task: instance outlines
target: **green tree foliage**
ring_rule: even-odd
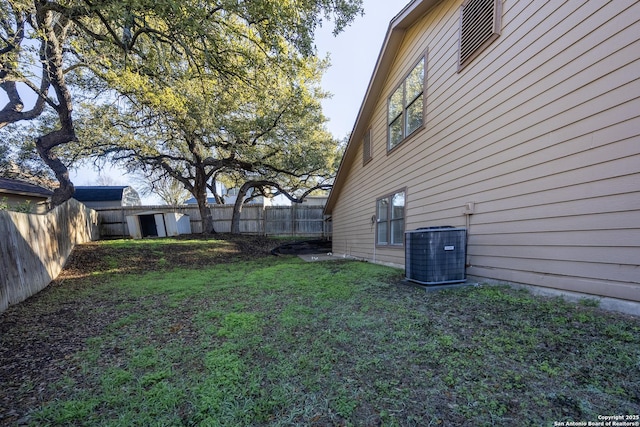
[[[23,213],[31,213],[34,206],[30,200],[27,200],[21,203],[13,205],[9,204],[7,197],[0,198],[0,211],[13,211]]]
[[[0,0],[0,86],[8,100],[0,112],[0,126],[36,118],[46,109],[54,110],[59,125],[49,133],[35,136],[35,146],[39,155],[54,172],[61,186],[55,192],[52,202],[55,206],[72,196],[73,190],[66,166],[56,154],[57,148],[78,140],[73,119],[73,101],[81,92],[95,95],[94,103],[102,102],[100,95],[110,88],[137,101],[144,98],[143,108],[161,107],[184,113],[187,106],[175,93],[184,94],[181,82],[201,79],[206,89],[209,78],[239,80],[250,85],[254,70],[264,65],[267,57],[272,66],[284,66],[299,55],[310,56],[314,50],[312,43],[314,31],[326,19],[335,22],[335,32],[339,31],[361,11],[361,0],[264,0],[248,1],[226,0],[207,1],[145,0],[64,0]],[[34,107],[26,109],[21,87],[26,88],[36,99]]]
[[[314,58],[293,57],[287,64],[279,58],[275,63],[266,54],[258,66],[244,68],[243,76],[206,76],[185,74],[180,80],[175,79],[171,87],[161,86],[156,90],[149,90],[149,84],[131,85],[129,76],[111,83],[122,95],[116,103],[95,105],[82,126],[81,139],[87,142],[87,149],[100,156],[106,156],[131,171],[145,170],[149,175],[165,175],[178,181],[197,199],[206,232],[213,231],[212,222],[207,205],[207,190],[216,193],[216,181],[223,180],[226,185],[240,186],[249,180],[264,194],[268,186],[292,194],[325,185],[333,170],[337,143],[323,126],[326,120],[321,111],[320,100],[327,95],[318,88],[325,63]]]
[[[55,188],[55,177],[50,169],[37,154],[35,147],[35,142],[31,136],[34,134],[43,134],[51,130],[45,116],[31,122],[25,126],[13,124],[0,129],[0,177],[20,180],[51,189]]]

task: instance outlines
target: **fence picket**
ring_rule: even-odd
[[[82,204],[73,199],[43,215],[4,211],[0,211],[0,254],[0,312],[4,311],[9,305],[18,303],[46,287],[61,271],[74,246],[98,238],[98,216],[96,212],[87,208]]]
[[[293,206],[245,206],[242,211],[240,221],[240,233],[247,234],[277,236],[329,237],[331,233],[331,228],[324,215],[322,206]],[[192,233],[197,234],[202,233],[202,222],[197,206],[161,206],[133,206],[118,208],[96,208],[100,218],[100,229],[102,237],[129,237],[129,232],[126,222],[126,216],[144,212],[175,212],[189,215]],[[233,212],[233,205],[214,205],[210,207],[216,233],[231,233],[231,224]]]

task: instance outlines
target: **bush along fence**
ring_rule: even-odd
[[[276,206],[266,207],[249,205],[243,207],[240,219],[240,234],[247,234],[277,236],[298,236],[322,238],[331,236],[331,223],[327,221],[322,206],[310,206],[294,204],[290,206]],[[100,233],[102,238],[130,237],[130,231],[127,222],[127,217],[134,215],[142,216],[169,213],[185,215],[189,217],[191,232],[195,234],[202,233],[202,222],[197,206],[184,205],[180,206],[134,206],[111,208],[96,208],[100,222]],[[233,210],[233,205],[212,205],[210,209],[213,218],[215,231],[219,233],[230,233]]]
[[[17,304],[46,287],[60,272],[75,245],[98,239],[98,214],[73,199],[45,214],[40,215],[6,211],[0,211],[0,287],[0,313],[10,305]]]

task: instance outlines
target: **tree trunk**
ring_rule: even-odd
[[[51,201],[51,207],[54,208],[61,205],[74,196],[75,190],[74,186],[70,179],[68,169],[62,161],[52,152],[50,147],[54,147],[66,143],[74,141],[76,138],[73,132],[55,131],[36,139],[36,147],[39,155],[43,160],[53,171],[59,183],[59,187],[55,189]]]
[[[207,194],[206,175],[203,171],[197,170],[193,190],[193,194],[197,201],[202,222],[203,234],[208,235],[216,232],[213,225],[213,218],[207,202]]]
[[[211,180],[211,183],[207,185],[209,189],[213,195],[217,204],[224,204],[224,200],[222,196],[217,192],[217,183],[215,175]]]
[[[198,206],[202,221],[203,232],[202,233],[206,235],[211,234],[215,234],[216,232],[213,225],[213,218],[207,202],[206,193],[203,200],[201,197],[197,197]]]
[[[68,88],[65,81],[63,62],[63,46],[67,37],[67,33],[70,23],[66,17],[57,15],[45,7],[46,2],[36,2],[36,18],[39,30],[43,32],[39,56],[46,73],[46,78],[55,92],[57,103],[54,107],[60,122],[60,129],[51,132],[36,139],[36,146],[38,153],[43,160],[53,171],[60,184],[52,196],[52,207],[59,206],[71,198],[75,191],[73,184],[70,180],[68,169],[52,150],[59,146],[72,142],[77,141],[72,118],[73,103],[71,93]]]
[[[231,229],[231,234],[240,234],[240,218],[242,210],[243,203],[247,193],[249,189],[253,187],[256,184],[252,182],[246,182],[240,188],[235,201],[234,206],[232,218]]]

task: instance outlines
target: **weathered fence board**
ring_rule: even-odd
[[[288,207],[273,207],[265,212],[265,230],[267,235],[295,235],[295,230],[293,218],[293,209]]]
[[[301,206],[293,205],[290,207],[272,207],[265,210],[265,226],[266,234],[271,235],[284,235],[325,236],[332,234],[328,227],[329,223],[325,219],[322,207],[314,206]]]
[[[92,211],[73,199],[44,215],[27,214],[5,211],[0,211],[0,286],[0,313],[10,305],[18,303],[44,288],[59,274],[75,244],[82,243],[102,237],[129,237],[129,232],[126,221],[126,216],[146,212],[175,212],[189,215],[192,233],[202,233],[202,223],[197,206],[142,206],[118,208],[100,208]],[[272,207],[244,206],[240,218],[240,232],[248,234],[326,237],[330,235],[330,224],[325,219],[322,206],[294,206]],[[216,232],[230,232],[233,213],[233,206],[210,206]]]
[[[0,265],[0,312],[4,311],[9,305],[18,303],[46,287],[60,272],[75,245],[99,238],[98,229],[98,216],[96,212],[87,208],[73,199],[44,215],[28,214],[6,211],[0,211]]]
[[[325,219],[322,206],[309,206],[301,205],[264,207],[260,206],[251,205],[243,207],[240,218],[240,232],[244,234],[273,235],[326,237],[331,234],[330,224]],[[189,215],[192,233],[198,234],[202,232],[202,221],[197,206],[141,206],[117,208],[97,208],[100,219],[101,237],[128,237],[129,233],[126,223],[126,216],[147,212],[175,212]],[[213,220],[215,231],[221,233],[230,233],[233,213],[233,205],[214,205],[209,207]]]

